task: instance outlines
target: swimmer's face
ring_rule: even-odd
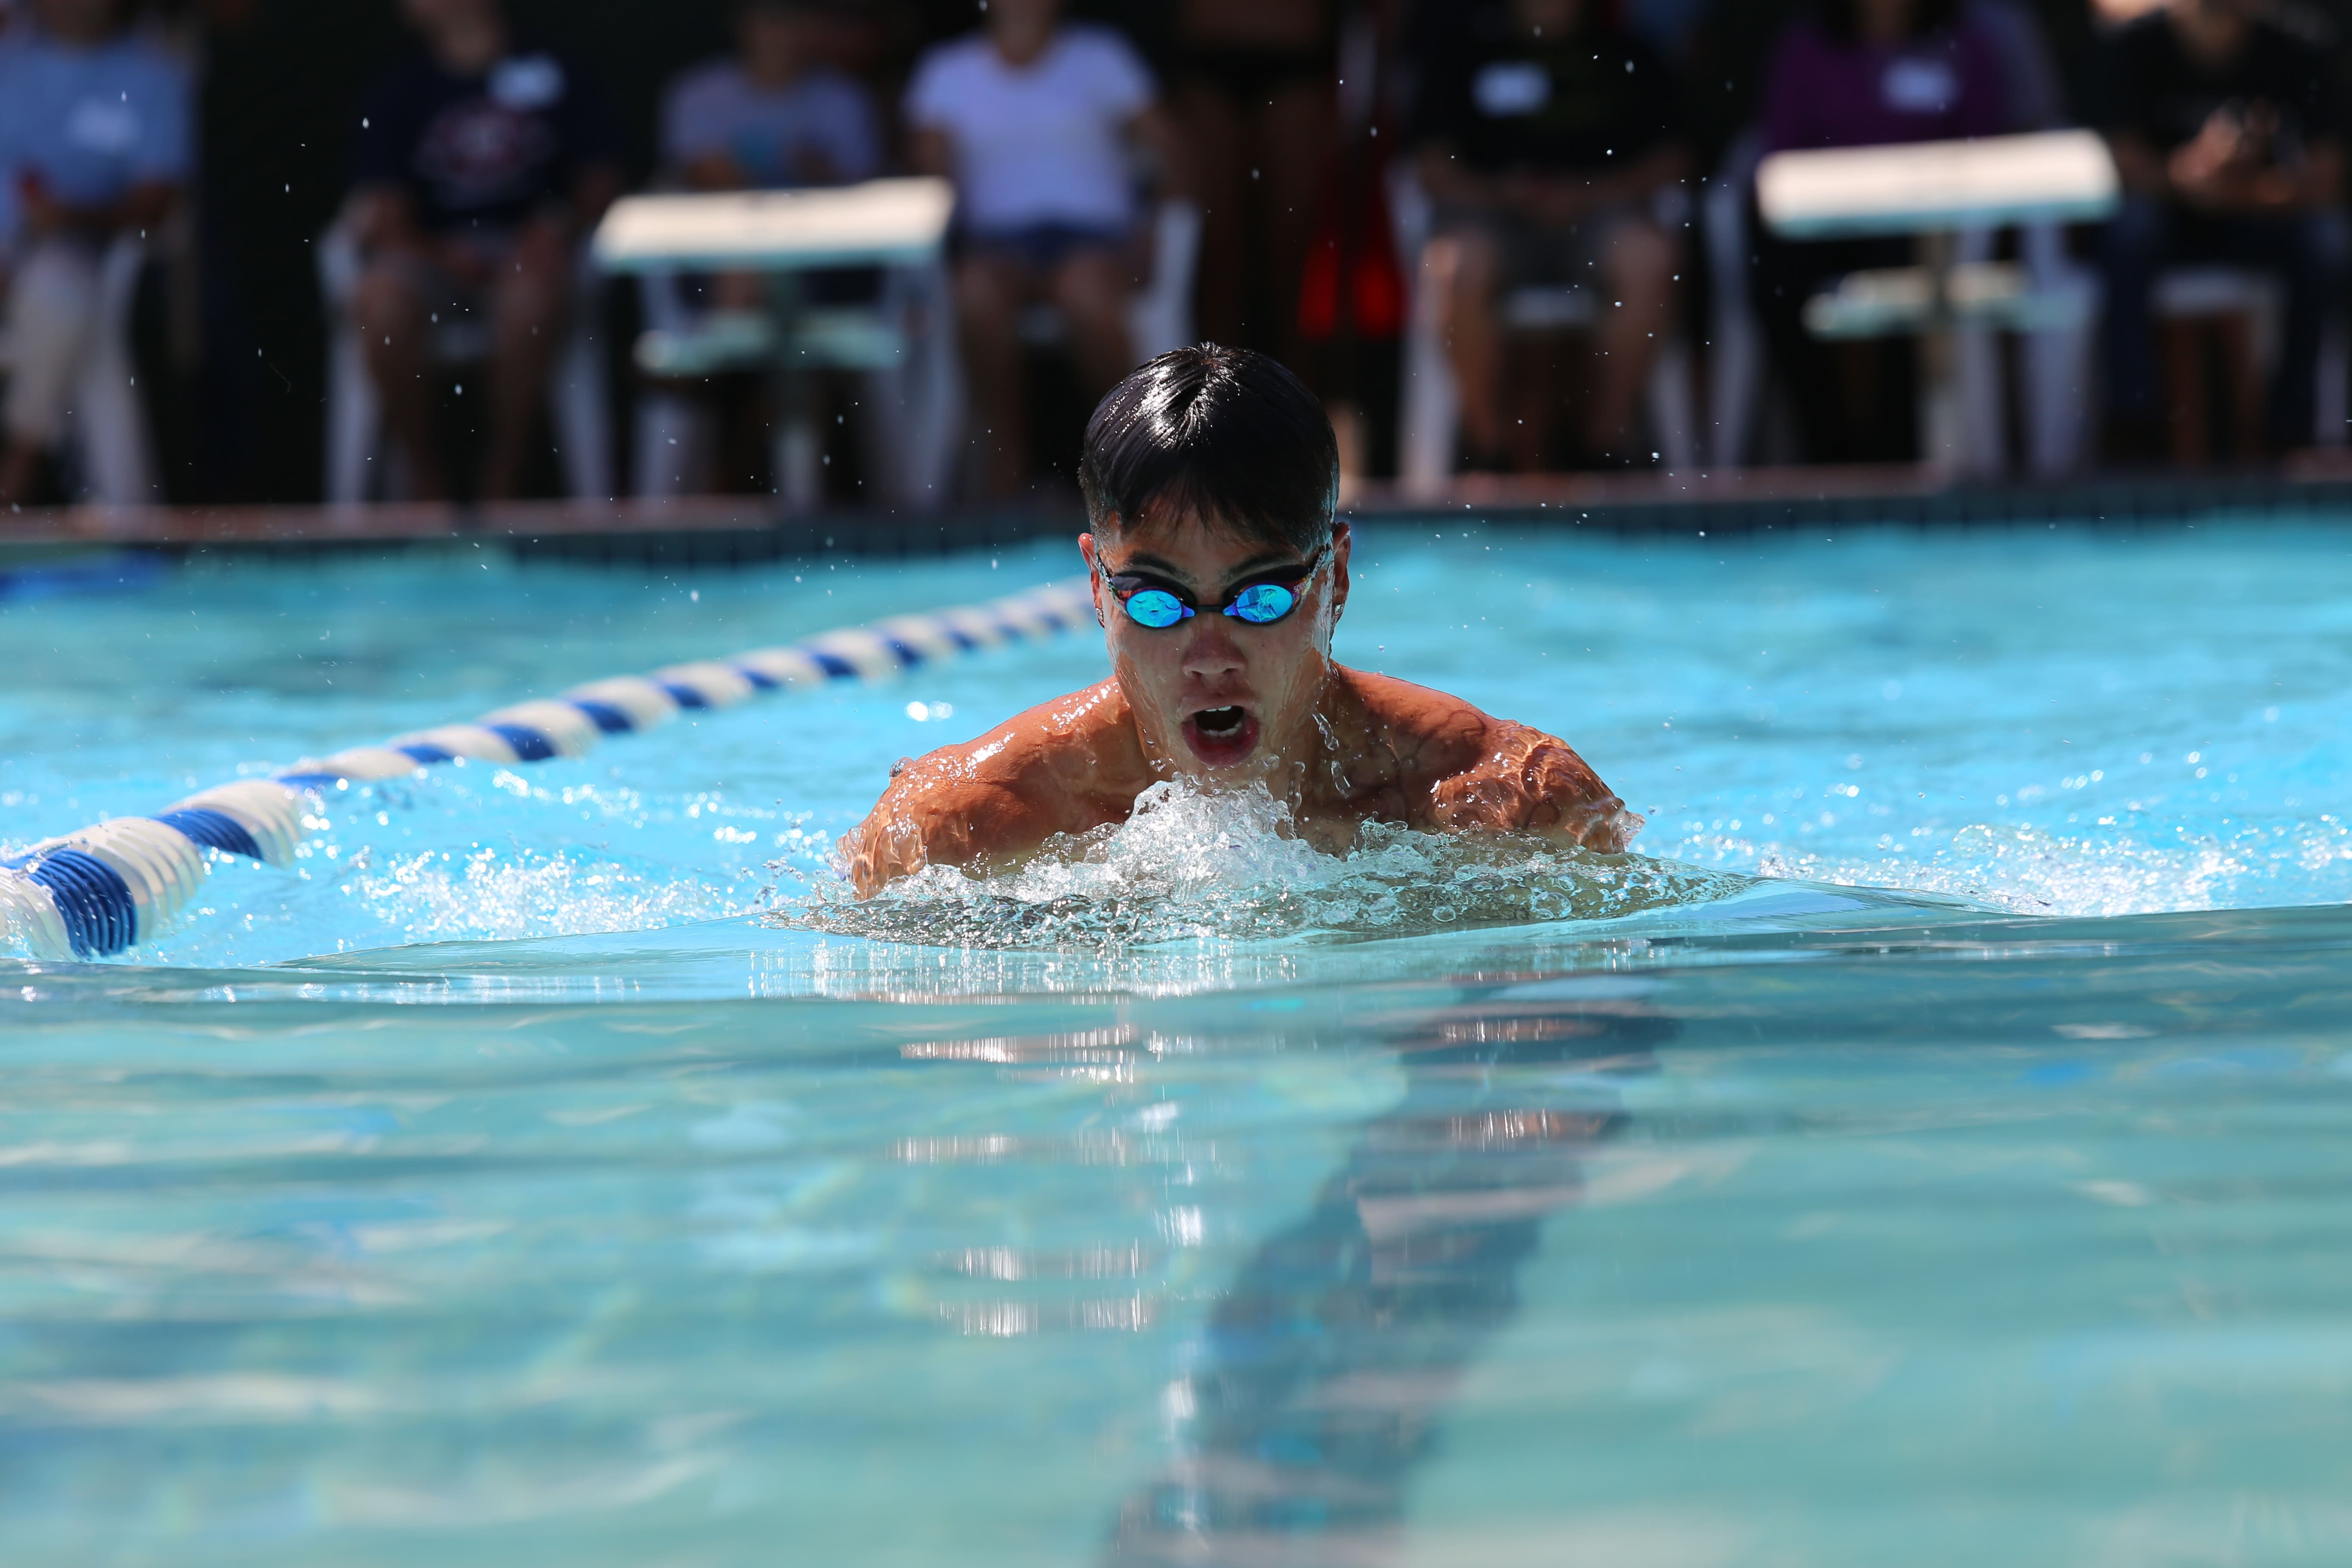
[[[1153,761],[1176,774],[1207,782],[1239,782],[1265,775],[1285,761],[1310,754],[1317,702],[1330,671],[1331,636],[1347,596],[1350,541],[1346,524],[1339,524],[1313,577],[1298,588],[1299,603],[1284,619],[1260,626],[1220,613],[1234,587],[1297,567],[1307,558],[1289,546],[1235,535],[1188,513],[1170,518],[1154,512],[1141,526],[1081,536],[1080,544],[1093,572],[1094,595],[1118,679]],[[1143,575],[1182,592],[1198,612],[1164,628],[1137,625],[1103,579],[1107,575]]]

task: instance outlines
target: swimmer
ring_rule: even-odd
[[[1330,647],[1349,594],[1350,530],[1335,518],[1339,469],[1335,434],[1314,395],[1276,360],[1209,344],[1163,354],[1133,373],[1107,396],[1090,419],[1079,473],[1091,528],[1077,538],[1113,667],[1111,679],[1020,714],[975,741],[902,763],[873,812],[841,845],[861,897],[932,864],[981,872],[1015,866],[1054,838],[1129,820],[1139,795],[1158,783],[1179,780],[1213,794],[1262,786],[1287,807],[1302,838],[1326,852],[1345,852],[1367,820],[1426,831],[1516,832],[1602,853],[1622,851],[1643,824],[1562,741],[1435,690],[1337,664]]]

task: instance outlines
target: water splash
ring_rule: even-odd
[[[741,913],[750,903],[706,882],[637,871],[609,861],[579,862],[561,857],[505,858],[478,851],[454,868],[430,853],[395,860],[381,871],[354,878],[349,889],[383,926],[400,932],[405,941],[550,937],[647,929]]]
[[[2352,862],[2352,831],[2324,817],[2309,824],[2238,824],[2221,835],[2156,826],[2095,836],[2013,824],[1970,824],[1947,836],[1924,832],[1881,855],[1810,852],[1794,846],[1721,835],[1684,842],[1675,849],[1694,860],[1753,870],[1761,877],[1853,887],[1901,889],[1962,898],[2021,914],[2090,918],[2312,903],[2314,886],[2337,882]]]
[[[1432,835],[1383,824],[1366,824],[1347,854],[1324,854],[1298,837],[1289,809],[1260,789],[1209,795],[1169,782],[1144,792],[1129,822],[1056,839],[1020,869],[980,878],[949,867],[932,867],[862,902],[834,880],[813,884],[805,896],[781,900],[769,920],[873,940],[948,946],[1102,949],[1171,942],[1300,938],[1332,940],[1383,939],[1477,927],[1612,918],[1665,905],[1706,901],[1751,885],[1752,879],[1627,855],[1601,855],[1524,836]]]

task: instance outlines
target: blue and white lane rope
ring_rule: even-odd
[[[115,818],[0,860],[0,933],[46,960],[116,955],[163,931],[194,896],[212,864],[205,850],[289,867],[300,839],[304,795],[323,786],[388,780],[461,758],[509,765],[583,755],[605,735],[650,731],[684,710],[724,709],[760,692],[850,680],[875,681],[1005,642],[1044,639],[1092,620],[1087,584],[1080,580],[1045,586],[976,606],[896,617],[866,627],[832,631],[790,645],[590,683],[556,699],[522,702],[480,718],[299,763],[269,778],[246,780],[199,793],[152,816]]]

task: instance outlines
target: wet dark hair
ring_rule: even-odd
[[[1923,37],[1955,24],[1959,7],[1957,0],[1917,0],[1912,20],[1911,37]],[[1820,0],[1817,11],[1825,27],[1837,37],[1850,40],[1857,37],[1860,32],[1857,0]]]
[[[1161,354],[1133,372],[1103,399],[1089,421],[1078,475],[1091,525],[1098,531],[1133,527],[1157,505],[1193,513],[1244,539],[1286,544],[1307,555],[1331,538],[1339,480],[1336,435],[1318,400],[1296,374],[1271,358],[1249,351],[1203,344]]]

